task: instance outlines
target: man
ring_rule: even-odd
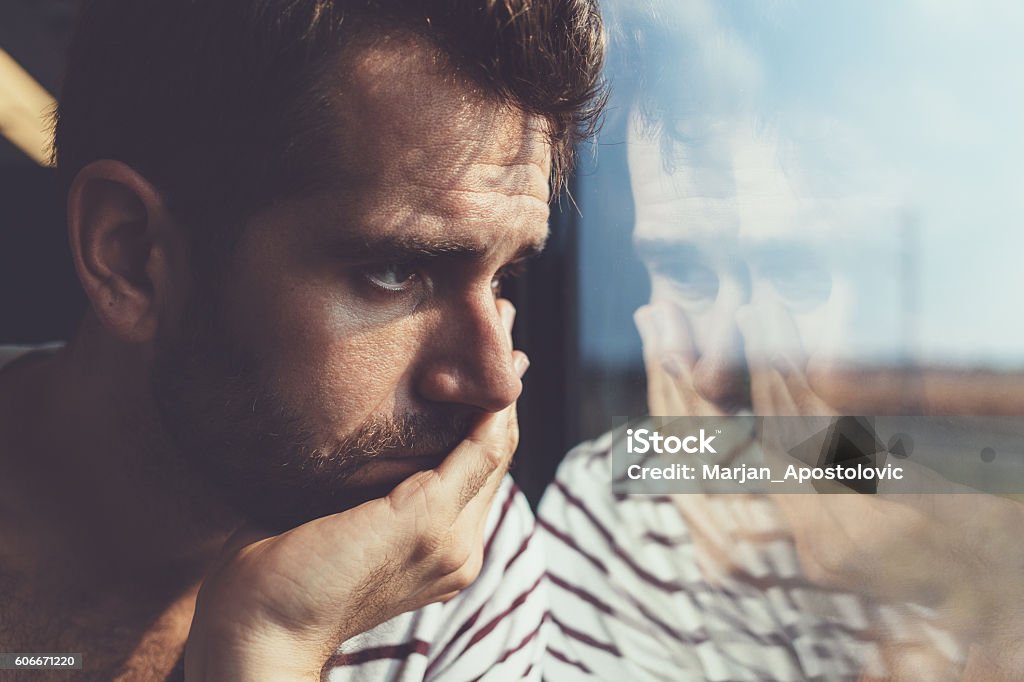
[[[538,678],[546,604],[530,511],[505,474],[518,438],[514,406],[528,360],[511,346],[512,306],[500,297],[501,280],[544,245],[550,180],[565,178],[574,141],[592,125],[600,107],[601,24],[593,4],[584,0],[549,2],[347,2],[339,0],[185,2],[96,0],[84,3],[57,115],[54,160],[67,186],[68,230],[76,268],[91,305],[68,346],[6,357],[0,379],[1,639],[7,652],[81,652],[87,679],[290,680],[370,680]]]
[[[612,3],[610,30],[631,39],[613,87],[624,96],[622,136],[604,142],[625,143],[634,213],[633,239],[650,275],[650,302],[635,314],[643,345],[650,415],[703,417],[755,414],[807,417],[935,411],[980,411],[984,408],[914,382],[901,299],[901,259],[896,248],[907,198],[946,207],[935,176],[965,177],[962,165],[933,169],[924,148],[904,159],[905,147],[878,145],[862,129],[878,119],[901,131],[917,127],[919,108],[898,109],[890,99],[868,97],[876,89],[918,91],[931,80],[894,57],[884,38],[923,44],[933,38],[913,6],[879,14],[860,6],[847,18],[842,9],[795,2],[755,15],[722,3]],[[923,494],[908,486],[899,495],[623,494],[613,484],[626,465],[613,455],[610,433],[569,453],[538,513],[549,553],[553,630],[547,674],[557,680],[866,680],[1015,679],[1020,677],[1019,552],[1011,538],[1024,517],[1020,504],[990,495]],[[735,451],[735,463],[763,464],[770,439],[725,431],[715,440],[720,455]],[[827,49],[849,34],[889,59],[882,68],[866,54]],[[931,474],[929,492],[975,492]],[[698,461],[680,454],[663,457],[664,463]],[[937,70],[944,87],[961,82]],[[1002,401],[1004,415],[1021,405]],[[972,121],[969,103],[957,115]],[[867,115],[873,104],[884,116]]]

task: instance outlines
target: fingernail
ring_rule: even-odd
[[[511,332],[516,314],[516,310],[513,305],[509,303],[501,307],[501,311],[500,312],[503,323],[507,331]]]
[[[684,347],[682,332],[674,322],[672,312],[668,306],[662,303],[653,303],[638,308],[634,315],[634,319],[648,352],[666,350],[679,349]]]
[[[652,306],[645,305],[638,308],[634,313],[634,321],[642,340],[646,343],[650,343],[654,341],[654,334],[653,325],[651,320],[652,312]]]
[[[530,365],[529,359],[524,355],[516,355],[514,359],[514,367],[519,377],[522,378]]]

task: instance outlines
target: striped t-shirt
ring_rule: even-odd
[[[890,648],[924,646],[954,667],[966,657],[963,646],[933,624],[936,614],[916,605],[880,605],[862,597],[813,585],[802,572],[795,547],[770,499],[749,495],[617,495],[612,492],[611,433],[570,451],[540,505],[538,520],[547,555],[551,606],[549,648],[543,677],[551,682],[746,681],[849,680],[888,677],[892,649],[879,649],[880,639]],[[695,541],[695,530],[686,520],[700,524],[700,533],[718,533],[719,542],[729,542],[729,524],[742,526],[746,540],[729,546],[730,571],[714,574],[706,570],[716,559],[706,555],[708,544]]]
[[[431,680],[450,682],[541,680],[541,662],[546,646],[547,586],[544,580],[545,559],[541,539],[535,536],[535,521],[527,500],[507,475],[498,490],[487,520],[483,565],[476,581],[445,604],[436,603],[396,617],[343,643],[326,665],[328,682],[404,682]],[[60,344],[31,347],[0,346],[0,368],[31,351],[55,351]],[[181,676],[181,660],[169,679]]]

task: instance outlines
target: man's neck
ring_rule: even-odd
[[[130,588],[136,595],[147,594],[146,585],[152,585],[155,594],[177,594],[198,583],[229,533],[241,522],[176,455],[159,426],[149,388],[146,359],[138,348],[115,344],[86,322],[74,343],[51,357],[11,369],[9,376],[0,376],[0,401],[9,417],[0,417],[0,442],[5,443],[0,466],[9,471],[9,484],[0,489],[0,503],[26,522],[18,528],[2,529],[18,546],[0,548],[6,555],[0,562],[17,555],[16,568],[33,569],[72,589],[88,589],[102,593]],[[73,572],[61,576],[64,567],[73,567]]]

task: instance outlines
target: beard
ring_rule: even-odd
[[[193,297],[177,330],[161,334],[155,348],[151,386],[161,425],[171,443],[172,451],[191,472],[205,479],[213,491],[244,517],[270,530],[283,531],[384,495],[411,472],[410,463],[420,470],[436,466],[468,434],[475,416],[468,410],[453,407],[395,417],[386,414],[369,418],[345,437],[317,433],[308,419],[283,396],[270,389],[273,383],[243,340],[232,334],[219,296],[205,296],[202,302]],[[391,475],[364,476],[379,463],[391,464]]]

